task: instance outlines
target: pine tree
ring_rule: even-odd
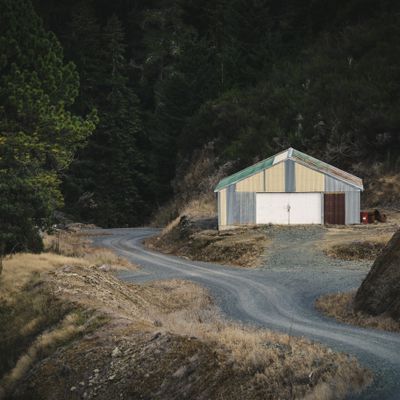
[[[114,16],[109,19],[102,35],[102,45],[101,61],[104,67],[104,72],[101,80],[102,94],[96,101],[100,122],[87,147],[81,153],[78,160],[73,164],[67,184],[66,189],[71,195],[71,181],[77,183],[76,197],[69,196],[69,206],[71,210],[77,209],[81,218],[93,221],[103,226],[129,226],[141,223],[148,212],[148,207],[143,200],[143,187],[146,181],[144,160],[141,152],[138,147],[143,131],[138,98],[129,85],[128,76],[128,66],[125,56],[126,47],[124,34],[121,22]]]
[[[102,97],[102,88],[100,83],[104,75],[104,71],[102,59],[102,48],[101,27],[96,18],[95,11],[89,2],[81,2],[74,8],[65,41],[66,55],[73,60],[79,72],[80,80],[79,96],[75,104],[75,109],[81,113],[84,113],[96,106],[99,96]]]
[[[94,128],[95,116],[85,119],[76,116],[69,111],[77,95],[79,86],[79,78],[73,63],[63,63],[63,50],[53,34],[45,31],[29,0],[1,0],[0,5],[0,208],[0,248],[2,254],[15,250],[27,248],[40,249],[40,241],[37,233],[39,228],[45,228],[48,224],[53,210],[62,204],[62,197],[59,188],[59,172],[68,166],[75,152],[84,142]]]

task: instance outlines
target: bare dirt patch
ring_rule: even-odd
[[[388,315],[383,314],[378,316],[374,316],[361,312],[356,312],[354,309],[354,304],[355,290],[354,292],[329,294],[321,297],[316,300],[316,308],[325,314],[342,322],[359,326],[395,332],[400,332],[400,322],[395,320]]]
[[[169,254],[173,254],[185,257],[194,260],[213,262],[231,266],[250,267],[258,266],[268,240],[265,232],[262,228],[248,227],[227,231],[220,231],[208,228],[217,225],[215,220],[201,220],[184,216],[178,218],[166,227],[159,235],[146,240],[145,243],[148,248],[153,249]]]

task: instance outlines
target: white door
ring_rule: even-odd
[[[260,224],[322,224],[322,193],[256,193],[256,223]]]

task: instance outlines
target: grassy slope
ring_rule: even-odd
[[[34,255],[24,254],[7,261],[1,284],[3,329],[1,338],[11,330],[15,337],[12,345],[15,353],[6,366],[8,370],[0,382],[3,391],[13,398],[93,398],[101,399],[139,397],[166,399],[187,397],[192,398],[273,399],[278,392],[281,398],[331,399],[341,397],[351,389],[358,389],[370,380],[370,374],[359,366],[355,360],[308,341],[268,331],[245,327],[223,320],[205,290],[191,282],[173,281],[159,282],[143,285],[127,284],[116,279],[113,274],[100,269],[93,252],[90,260],[50,254]],[[29,307],[16,307],[11,318],[7,306],[18,304],[22,295]],[[0,354],[8,343],[0,341]],[[16,276],[20,284],[14,286]],[[116,256],[115,263],[122,262]],[[53,311],[48,313],[50,303]]]
[[[267,241],[267,236],[262,228],[249,227],[228,231],[223,231],[219,232],[215,229],[202,229],[201,224],[203,220],[189,214],[189,216],[179,217],[167,226],[159,235],[146,240],[145,243],[148,248],[153,249],[169,254],[173,254],[186,257],[190,259],[218,263],[232,266],[249,267],[257,266],[264,252]]]
[[[329,295],[322,296],[316,300],[316,307],[322,312],[331,317],[335,318],[340,321],[343,322],[364,327],[378,329],[395,332],[400,332],[400,322],[386,315],[372,316],[362,312],[358,312],[354,311],[354,305],[353,305],[355,293],[353,290],[353,292],[328,294]]]
[[[382,252],[390,238],[400,225],[400,213],[392,211],[385,211],[388,215],[388,222],[383,224],[364,225],[360,226],[348,227],[341,229],[330,229],[323,244],[324,252],[329,256],[345,260],[373,260]],[[322,312],[329,316],[337,319],[342,322],[372,328],[396,332],[400,332],[400,322],[385,314],[374,316],[361,312],[354,311],[354,300],[355,292],[349,292],[347,293],[334,293],[322,296],[316,301],[316,307]],[[358,241],[353,241],[356,236]]]

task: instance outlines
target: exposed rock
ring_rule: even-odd
[[[187,366],[184,365],[179,368],[173,373],[173,377],[178,378],[182,378],[185,374],[187,370]]]
[[[119,357],[121,354],[121,352],[119,348],[117,347],[115,347],[111,354],[112,357]]]
[[[65,265],[62,267],[62,271],[66,273],[68,273],[72,271],[73,270],[73,266],[69,265]]]
[[[111,269],[112,268],[111,265],[107,264],[103,264],[97,268],[100,269],[98,270],[105,272],[109,272]]]
[[[400,229],[394,235],[382,252],[376,259],[369,273],[356,293],[354,304],[356,311],[361,311],[373,315],[387,314],[396,320],[400,320]]]
[[[93,224],[89,224],[79,223],[74,222],[72,223],[65,224],[65,229],[68,231],[75,232],[79,232],[83,230],[95,229],[98,228],[97,226]]]
[[[161,336],[161,332],[157,332],[151,337],[150,341],[153,341],[157,339]]]

